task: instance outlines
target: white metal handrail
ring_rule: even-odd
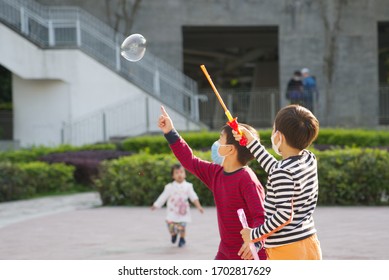
[[[197,83],[167,63],[156,57],[149,50],[142,60],[136,63],[130,63],[120,56],[120,45],[126,37],[116,32],[109,26],[78,7],[67,7],[45,6],[30,0],[0,0],[0,21],[9,26],[42,48],[78,48],[98,61],[133,83],[155,98],[166,104],[192,121],[199,122]],[[96,135],[101,134],[104,129],[101,124],[102,116],[113,110],[109,108],[104,108],[89,115],[89,119],[85,118],[73,121],[63,126],[62,135],[63,140],[68,143],[81,142],[91,142],[95,140],[78,139],[74,138],[79,127],[89,125],[88,131],[95,126],[95,132],[90,131],[90,135],[95,135],[96,141],[102,141],[101,137]],[[125,104],[134,103],[129,101]]]
[[[69,124],[63,123],[61,143],[70,143],[74,145],[82,145],[90,143],[105,142],[114,137],[127,137],[147,133],[150,126],[148,115],[148,97],[136,98],[119,102],[96,112],[87,115]]]
[[[192,103],[196,104],[197,85],[195,81],[186,76],[180,71],[156,57],[148,51],[146,56],[137,63],[127,63],[120,55],[119,47],[125,36],[116,32],[103,22],[77,7],[49,7],[41,5],[35,1],[19,0],[0,0],[0,20],[22,33],[29,39],[43,48],[77,47],[97,60],[126,78],[156,98],[163,98],[164,103],[169,105],[179,112],[191,117],[192,120],[198,121],[200,116],[194,115],[196,110],[188,110],[176,105],[176,100],[163,95],[171,90],[189,98]],[[156,72],[166,84],[157,95],[155,90],[145,83],[155,79]],[[144,79],[145,75],[150,77]]]

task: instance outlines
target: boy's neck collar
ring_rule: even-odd
[[[287,153],[282,152],[282,159],[285,160],[292,157],[301,156],[303,154],[304,150],[298,150],[292,149],[294,150],[289,150],[285,152]]]
[[[232,162],[224,160],[226,161],[223,164],[223,168],[224,172],[229,173],[231,173],[243,168],[244,166],[240,163],[236,161],[232,161]]]

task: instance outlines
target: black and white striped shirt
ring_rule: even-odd
[[[253,140],[247,147],[255,157],[263,169],[268,173],[267,190],[264,206],[265,206],[266,216],[265,223],[259,227],[251,230],[251,239],[255,241],[265,240],[265,247],[270,248],[288,244],[304,239],[316,233],[313,217],[312,215],[316,207],[318,195],[318,186],[317,163],[315,155],[311,152],[307,150],[303,150],[302,154],[278,161],[270,154],[266,150],[257,140]]]

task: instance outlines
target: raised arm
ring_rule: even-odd
[[[260,144],[260,142],[256,139],[252,140],[247,147],[254,156],[262,168],[268,173],[274,166],[277,162],[277,159],[266,150],[264,146]]]
[[[239,126],[239,128],[246,137],[248,141],[246,142],[248,143],[246,147],[247,147],[257,160],[263,169],[268,173],[275,164],[278,161],[269,153],[268,153],[264,146],[260,144],[260,141],[248,130],[244,127],[243,126]],[[233,130],[233,134],[236,141],[240,141],[240,140],[242,136],[237,133]]]
[[[186,169],[197,177],[201,180],[211,189],[213,188],[212,180],[214,177],[216,170],[221,167],[207,161],[202,160],[196,157],[193,153],[191,149],[186,142],[182,139],[178,133],[174,128],[173,123],[171,119],[164,108],[162,106],[161,109],[162,113],[159,119],[158,124],[162,131],[169,144],[171,149],[176,157],[180,162],[183,166]]]

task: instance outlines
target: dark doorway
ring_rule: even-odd
[[[278,46],[278,28],[274,26],[243,26],[237,27],[225,26],[221,27],[209,26],[202,27],[184,26],[183,31],[183,64],[184,73],[198,82],[200,93],[208,96],[208,101],[200,104],[200,119],[212,128],[217,128],[226,121],[208,82],[200,68],[201,63],[205,65],[215,85],[222,96],[230,111],[239,116],[240,121],[246,122],[256,126],[267,126],[271,125],[273,109],[269,108],[271,102],[274,106],[278,105],[279,94],[273,94],[279,91]],[[258,109],[259,103],[267,109]]]
[[[199,82],[199,88],[208,87],[208,84],[200,70],[199,65],[205,64],[214,81],[220,86],[224,88],[236,88],[238,84],[239,87],[250,88],[260,86],[278,86],[278,27],[224,27],[183,27],[184,73]],[[257,64],[262,62],[269,65],[271,62],[277,66],[265,69],[265,67],[256,72]]]
[[[0,65],[0,140],[13,140],[13,131],[12,96],[12,73],[7,69]]]
[[[379,75],[379,123],[382,125],[389,125],[389,22],[378,22],[378,53]]]

